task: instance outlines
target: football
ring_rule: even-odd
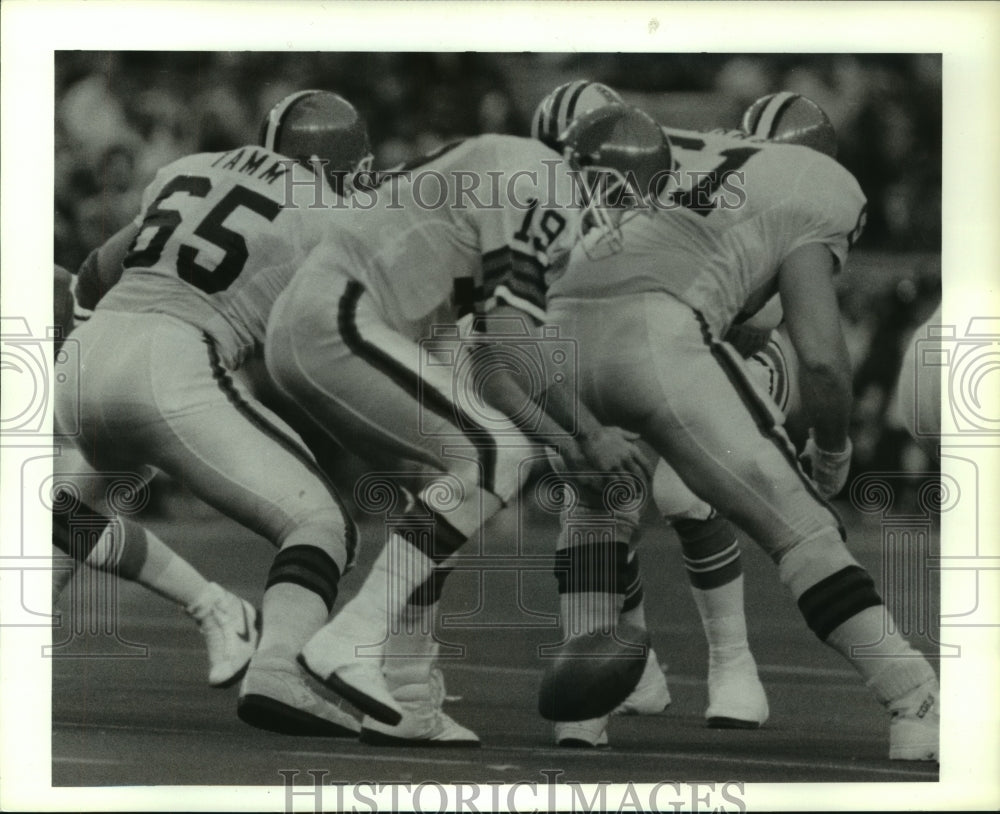
[[[538,709],[542,717],[551,721],[582,721],[608,714],[631,694],[642,675],[650,645],[649,632],[630,625],[619,625],[612,633],[588,634],[572,637],[557,648],[547,662],[539,690]]]

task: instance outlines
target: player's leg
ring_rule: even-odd
[[[59,454],[54,458],[52,536],[54,547],[85,567],[106,572],[141,585],[180,606],[196,621],[205,640],[209,662],[209,684],[214,687],[228,687],[242,676],[257,644],[256,611],[249,603],[203,577],[194,567],[128,514],[117,513],[109,503],[128,512],[144,503],[141,494],[151,486],[152,472],[147,469],[139,472],[97,473],[67,438]],[[55,570],[64,585],[53,587],[56,599],[73,571],[62,568]],[[249,636],[243,619],[250,620]]]
[[[293,660],[300,646],[326,620],[336,595],[338,581],[350,560],[355,538],[353,523],[347,518],[333,490],[284,423],[237,386],[219,363],[212,345],[184,323],[172,319],[98,312],[80,332],[84,355],[117,359],[114,369],[91,368],[80,386],[84,412],[84,448],[97,468],[112,468],[123,458],[150,463],[182,483],[206,503],[270,540],[279,549],[269,573],[262,606],[263,633],[241,689],[240,716],[262,726],[296,732],[323,731],[332,734],[354,734],[357,722],[310,691]],[[363,676],[372,696],[392,704],[377,669]],[[130,343],[122,350],[121,336],[130,336]]]
[[[683,559],[695,604],[700,616],[709,651],[708,682],[708,705],[705,716],[709,726],[720,728],[756,728],[767,720],[769,713],[766,695],[758,675],[755,661],[749,647],[744,606],[744,583],[741,552],[734,528],[706,503],[692,493],[672,468],[661,459],[657,464],[652,489],[658,511],[673,527],[681,543]]]
[[[662,712],[672,701],[663,668],[654,649],[650,647],[647,657],[647,662],[636,688],[622,704],[614,710],[615,714],[632,714],[647,715]],[[644,592],[641,578],[639,557],[636,548],[631,546],[622,578],[623,603],[619,618],[620,623],[646,630],[647,624],[645,615]]]
[[[709,701],[706,716],[710,726],[742,728],[759,726],[765,722],[769,714],[767,701],[747,639],[744,600],[742,554],[733,529],[710,505],[696,496],[664,460],[658,459],[652,486],[653,497],[660,515],[674,528],[681,544],[685,568],[709,647]],[[756,337],[751,353],[742,351],[748,376],[762,395],[774,402],[784,416],[797,412],[798,403],[796,355],[782,329]],[[642,613],[641,600],[633,613]],[[623,611],[622,620],[630,620],[630,614]],[[642,679],[635,692],[645,688]],[[640,584],[637,574],[632,585]]]
[[[921,760],[937,754],[938,686],[931,666],[897,631],[868,574],[846,549],[837,517],[802,474],[786,435],[777,424],[774,405],[764,401],[746,379],[741,364],[729,346],[714,340],[696,316],[668,297],[645,303],[645,326],[654,329],[654,344],[671,348],[669,359],[650,357],[652,380],[660,392],[650,404],[651,412],[640,423],[644,436],[683,476],[696,495],[712,496],[713,503],[757,540],[777,564],[782,583],[791,591],[808,625],[818,637],[850,662],[892,714],[890,757]],[[865,647],[866,657],[857,656],[859,647]]]
[[[361,456],[416,461],[426,469],[412,491],[411,505],[393,508],[394,523],[367,579],[358,593],[302,651],[303,663],[335,689],[343,691],[331,677],[344,642],[374,651],[383,646],[387,679],[406,707],[427,707],[435,653],[432,631],[438,600],[449,570],[443,564],[487,518],[493,515],[516,490],[517,471],[515,454],[496,442],[471,416],[464,432],[458,425],[450,372],[420,368],[418,345],[386,327],[361,285],[324,270],[315,277],[302,272],[276,304],[268,329],[267,364],[273,379],[314,423]],[[408,725],[418,719],[441,721],[440,715],[413,715],[385,734],[402,739],[432,741],[437,736],[424,727]],[[382,486],[398,502],[398,479],[391,473]],[[421,698],[409,698],[401,687],[420,687]]]

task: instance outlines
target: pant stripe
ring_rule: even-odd
[[[345,544],[348,566],[355,561],[358,538],[358,533],[355,524],[335,488],[321,468],[295,443],[265,417],[257,412],[240,394],[228,373],[221,363],[218,353],[211,339],[206,336],[204,340],[208,349],[209,359],[214,379],[231,404],[253,425],[301,462],[310,472],[320,480],[339,509],[343,518],[345,533]]]
[[[762,435],[772,443],[781,453],[811,496],[828,510],[835,522],[842,539],[846,541],[846,531],[835,509],[820,495],[811,481],[804,474],[798,464],[793,452],[780,434],[776,432],[777,425],[770,411],[753,386],[745,377],[743,372],[714,338],[703,315],[696,309],[695,314],[700,326],[703,340],[729,380],[757,425]]]
[[[433,387],[423,385],[418,374],[395,359],[361,336],[356,323],[356,308],[365,288],[361,284],[352,280],[348,284],[339,304],[338,319],[338,329],[347,347],[356,355],[388,377],[415,400],[421,399],[421,404],[449,422],[455,423],[456,413],[465,426],[479,428],[475,430],[462,430],[476,450],[483,468],[483,488],[495,494],[497,455],[496,443],[490,434],[468,415]]]

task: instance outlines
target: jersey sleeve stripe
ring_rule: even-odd
[[[536,258],[506,247],[488,253],[483,256],[482,263],[484,275],[484,295],[488,297],[493,295],[500,285],[505,285],[513,292],[532,303],[544,311],[547,292],[544,275],[545,269],[542,263]]]
[[[540,323],[544,323],[548,320],[544,309],[539,307],[535,302],[518,296],[510,291],[506,286],[502,285],[496,289],[495,296],[497,300],[505,303],[522,311],[530,316]]]

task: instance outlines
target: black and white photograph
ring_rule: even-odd
[[[3,338],[2,765],[4,810],[539,811],[947,810],[998,806],[1000,559],[995,501],[1000,427],[1000,306],[998,280],[1000,29],[996,4],[709,3],[3,4]]]

